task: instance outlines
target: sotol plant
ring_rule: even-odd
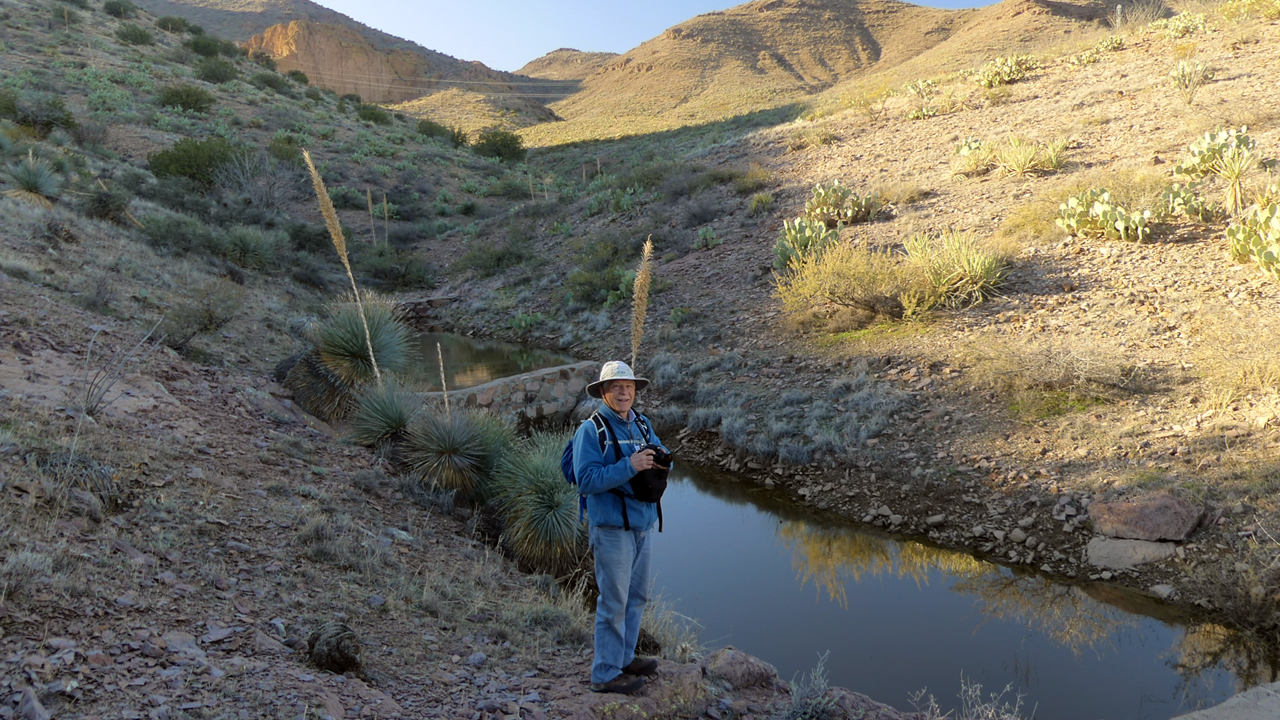
[[[499,462],[496,474],[497,494],[506,515],[506,539],[517,556],[533,570],[560,574],[570,569],[582,554],[585,537],[579,517],[578,498],[573,488],[564,481],[559,464],[562,451],[568,436],[561,434],[534,435],[521,451],[504,458]]]
[[[1201,86],[1215,77],[1213,71],[1198,61],[1181,60],[1169,74],[1171,83],[1188,106],[1192,105],[1196,94]]]
[[[15,187],[3,192],[5,196],[24,202],[50,208],[62,190],[62,180],[50,165],[42,159],[36,158],[29,153],[26,159],[7,165],[4,174],[9,183]]]

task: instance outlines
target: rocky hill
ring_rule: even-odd
[[[618,57],[618,53],[600,52],[585,52],[568,48],[560,48],[532,61],[515,72],[520,75],[551,80],[581,80],[603,68]]]

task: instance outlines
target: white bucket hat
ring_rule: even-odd
[[[608,361],[602,367],[599,380],[588,385],[586,389],[589,396],[595,398],[601,398],[604,385],[610,381],[619,380],[630,380],[635,382],[635,388],[637,392],[643,390],[649,383],[648,379],[635,377],[633,371],[626,363],[619,361]]]

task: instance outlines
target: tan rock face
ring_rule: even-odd
[[[356,93],[365,101],[382,103],[408,100],[442,89],[441,80],[455,80],[508,82],[510,76],[489,69],[481,63],[465,62],[436,53],[418,52],[401,48],[380,49],[355,29],[341,25],[299,20],[275,25],[252,37],[244,46],[251,53],[262,51],[274,58],[280,71],[300,70],[307,75],[312,84],[341,94]]]

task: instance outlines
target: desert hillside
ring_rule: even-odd
[[[567,48],[560,48],[532,61],[515,72],[520,75],[551,80],[581,80],[603,68],[617,57],[617,53],[601,52],[585,52]]]

